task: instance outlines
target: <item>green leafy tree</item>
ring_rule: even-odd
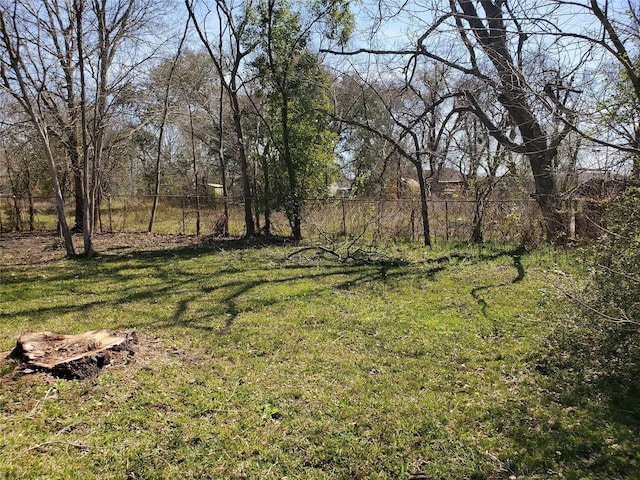
[[[383,85],[369,84],[363,79],[356,75],[345,74],[334,84],[333,95],[336,105],[336,114],[340,121],[340,141],[339,145],[341,169],[352,179],[352,194],[373,197],[382,197],[390,193],[399,199],[403,194],[402,179],[410,176],[409,169],[412,168],[398,152],[393,144],[383,136],[393,136],[394,122],[382,98],[378,93],[383,89]],[[371,128],[363,128],[358,125],[365,125]]]
[[[311,51],[309,46],[313,27],[323,23],[329,27],[328,36],[343,40],[347,34],[348,24],[339,29],[339,21],[345,15],[344,2],[322,2],[311,5],[307,18],[285,1],[269,0],[261,7],[261,53],[254,62],[254,66],[259,75],[261,92],[267,106],[264,120],[269,139],[269,167],[272,207],[284,209],[291,227],[294,240],[301,240],[302,211],[305,199],[326,192],[329,175],[336,169],[334,150],[339,137],[329,129],[329,118],[327,113],[331,106],[327,96],[328,78],[318,59]],[[324,5],[325,9],[320,8],[320,3]]]
[[[575,297],[579,305],[577,327],[569,338],[570,342],[564,346],[580,361],[575,370],[594,376],[592,381],[600,381],[608,393],[623,394],[618,398],[632,402],[637,391],[638,368],[640,357],[640,339],[638,335],[640,324],[640,187],[631,187],[618,197],[611,199],[606,210],[603,233],[595,244],[584,252],[584,263],[590,270],[591,275],[585,289]]]

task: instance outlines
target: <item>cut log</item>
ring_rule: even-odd
[[[25,363],[27,367],[48,371],[57,376],[67,378],[87,378],[96,376],[100,369],[110,362],[110,351],[125,351],[132,353],[132,346],[135,342],[135,334],[122,336],[113,334],[106,330],[97,330],[75,335],[66,335],[50,332],[38,332],[22,334],[19,338],[17,344],[10,357]]]

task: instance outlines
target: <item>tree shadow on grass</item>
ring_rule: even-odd
[[[559,477],[564,478],[640,478],[640,455],[637,448],[640,442],[640,342],[637,331],[623,331],[582,321],[577,323],[558,324],[539,353],[530,357],[529,385],[539,392],[540,402],[536,405],[526,403],[527,393],[522,398],[516,395],[501,403],[489,405],[486,417],[499,436],[507,437],[515,447],[515,456],[499,459],[506,472],[527,478]],[[525,251],[521,249],[498,251],[486,259],[509,256],[517,275],[511,280],[473,288],[471,294],[481,308],[482,314],[494,322],[494,333],[498,333],[497,320],[488,311],[491,306],[482,293],[489,290],[523,282],[527,274],[522,262]]]
[[[20,315],[38,322],[47,317],[78,313],[88,316],[88,312],[103,309],[120,309],[146,302],[153,303],[164,302],[165,297],[174,296],[173,313],[144,323],[120,321],[127,327],[150,325],[160,329],[172,326],[180,326],[227,333],[239,314],[246,311],[253,311],[304,296],[314,296],[330,290],[346,290],[371,282],[397,283],[414,275],[424,278],[432,278],[456,262],[485,262],[507,255],[515,255],[511,250],[500,250],[482,254],[453,253],[416,264],[393,258],[378,258],[372,264],[369,257],[341,263],[326,261],[320,264],[316,261],[289,262],[283,254],[274,266],[278,274],[250,256],[245,259],[242,252],[249,249],[273,248],[273,242],[267,242],[263,239],[210,240],[200,245],[175,246],[171,248],[132,250],[121,251],[115,246],[115,253],[104,252],[90,259],[79,258],[63,267],[52,268],[49,276],[43,282],[60,283],[65,291],[55,293],[70,296],[67,302],[19,310],[9,314],[0,313],[0,317]],[[230,252],[234,261],[230,265],[216,264],[213,271],[196,274],[183,270],[178,260],[182,261],[221,253]],[[294,295],[273,295],[261,298],[253,293],[264,285],[295,285],[298,281],[313,281],[314,285]],[[211,311],[205,311],[198,305],[198,315],[189,315],[191,304],[202,304],[203,296],[211,297]],[[100,289],[100,282],[109,282],[108,290],[96,296],[87,295],[95,284]],[[15,286],[32,282],[32,279],[15,277],[8,280]],[[245,298],[243,306],[239,301]]]
[[[140,321],[140,315],[131,321],[126,320],[126,313],[118,316],[119,327],[128,328],[151,328],[159,330],[175,327],[193,328],[218,333],[226,333],[231,329],[235,320],[241,313],[254,311],[305,296],[320,295],[324,292],[383,279],[387,281],[402,274],[391,271],[388,265],[330,264],[323,265],[286,262],[283,256],[270,254],[271,260],[260,258],[260,253],[244,255],[245,250],[273,247],[263,242],[231,241],[216,241],[214,245],[198,246],[179,246],[172,248],[116,251],[116,254],[102,253],[90,259],[78,258],[61,267],[55,265],[40,281],[57,285],[50,294],[46,302],[39,302],[39,306],[14,309],[9,313],[0,312],[0,318],[19,316],[38,323],[49,318],[77,314],[90,319],[91,312],[100,312],[97,316],[103,316],[105,312],[136,310],[140,312],[149,311],[149,320]],[[202,270],[192,263],[186,265],[181,262],[219,254],[224,251],[231,252],[230,262],[213,262],[211,271]],[[288,284],[294,286],[300,282],[314,282],[309,288],[301,289],[296,294],[254,294],[263,286],[287,288]],[[15,276],[11,279],[12,287],[19,291],[21,285],[33,283],[33,278]],[[164,303],[170,308],[159,313],[149,305]],[[207,298],[211,300],[209,305],[203,305]]]
[[[416,263],[394,259],[388,261],[362,262],[356,259],[338,263],[333,257],[308,259],[292,262],[283,256],[275,267],[279,272],[274,276],[268,268],[249,266],[225,270],[224,274],[243,274],[253,269],[259,279],[247,279],[224,282],[217,281],[198,285],[177,303],[172,315],[154,322],[150,327],[160,330],[178,327],[221,335],[231,333],[239,317],[246,314],[258,313],[270,307],[276,307],[302,300],[308,301],[338,292],[345,293],[366,287],[370,284],[397,284],[419,280],[435,281],[438,274],[445,271],[456,262],[483,263],[513,254],[510,249],[483,255],[453,254]],[[295,291],[297,283],[312,281],[311,285],[294,293],[271,293],[267,295],[257,294],[265,285],[277,289],[292,286]],[[204,312],[199,306],[203,295],[214,295],[216,307]]]
[[[284,250],[281,255],[270,253],[270,259],[242,252],[271,246],[260,242],[232,241],[217,241],[212,245],[192,245],[169,248],[106,252],[88,260],[80,258],[63,266],[52,267],[47,281],[59,284],[46,302],[34,307],[13,310],[11,314],[0,313],[0,319],[17,315],[37,323],[65,315],[79,315],[78,328],[96,327],[94,318],[111,318],[109,328],[115,321],[120,328],[142,328],[160,331],[177,327],[219,334],[228,334],[241,314],[258,312],[264,309],[305,298],[312,298],[336,291],[345,291],[375,283],[393,284],[419,278],[431,280],[457,262],[482,263],[513,254],[511,250],[490,251],[486,253],[454,253],[416,263],[383,258],[373,262],[355,259],[342,263],[315,259],[292,262],[286,259]],[[231,263],[213,262],[211,271],[199,269],[192,263],[185,265],[182,261],[218,254],[229,251]],[[16,286],[33,280],[15,278]]]
[[[483,261],[491,261],[503,257],[510,257],[512,261],[513,266],[517,272],[517,276],[508,282],[501,282],[496,284],[486,285],[474,287],[471,291],[471,295],[481,308],[481,312],[483,317],[491,321],[493,328],[493,336],[497,338],[500,334],[498,326],[500,320],[495,317],[490,316],[488,312],[490,305],[482,295],[483,291],[506,287],[506,286],[522,282],[525,278],[526,272],[522,263],[522,256],[527,252],[523,247],[519,247],[512,250],[502,250],[490,255],[484,256]]]
[[[224,334],[229,332],[240,315],[255,312],[275,305],[288,303],[300,299],[307,299],[338,290],[350,290],[368,282],[387,281],[404,277],[404,272],[390,272],[385,267],[365,268],[357,266],[337,266],[325,266],[323,273],[307,273],[301,276],[299,267],[286,267],[287,275],[281,275],[276,278],[265,277],[258,280],[248,280],[205,287],[198,292],[183,299],[170,319],[155,324],[155,328],[166,328],[178,325],[190,328]],[[222,297],[217,301],[223,310],[224,323],[211,322],[211,317],[205,312],[198,318],[190,318],[186,315],[191,303],[199,303],[201,294],[210,294],[222,291]],[[261,287],[267,284],[271,287],[294,285],[298,282],[313,280],[314,285],[306,289],[301,289],[298,293],[282,295],[276,293],[264,298],[255,297],[246,305],[246,298]],[[345,275],[349,279],[331,282],[331,278],[342,279]],[[304,265],[302,271],[307,268],[312,268]]]
[[[540,400],[537,404],[525,404],[520,398],[514,397],[504,404],[490,406],[488,416],[501,426],[501,433],[517,446],[518,453],[509,460],[513,472],[519,476],[541,478],[547,475],[568,478],[640,478],[640,454],[637,448],[640,442],[640,342],[637,331],[624,331],[589,320],[570,320],[576,314],[558,311],[551,313],[562,319],[549,334],[546,344],[541,346],[541,351],[529,357],[530,370],[526,373],[530,381],[529,387],[538,391]]]

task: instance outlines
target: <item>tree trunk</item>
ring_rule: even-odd
[[[75,231],[82,231],[84,223],[83,188],[82,173],[82,168],[76,151],[75,156],[70,152],[73,175],[75,206],[75,217],[73,229]],[[71,147],[69,147],[70,151]]]
[[[92,210],[93,206],[90,195],[91,191],[89,183],[89,156],[87,107],[86,90],[87,88],[85,75],[83,37],[84,34],[82,21],[84,4],[82,0],[76,0],[75,4],[77,28],[76,32],[77,36],[78,61],[80,77],[80,116],[82,132],[82,163],[83,221],[82,227],[84,247],[84,255],[89,258],[94,254],[92,240],[93,221]]]
[[[636,152],[632,154],[632,168],[631,175],[632,179],[636,181],[640,180],[640,125],[637,125],[634,131],[633,149],[634,148]],[[637,93],[640,95],[640,92]]]
[[[564,219],[560,212],[559,197],[558,199],[554,168],[556,149],[549,149],[547,136],[542,127],[533,114],[527,102],[519,76],[512,73],[501,72],[502,83],[510,82],[504,94],[499,96],[499,100],[509,112],[516,123],[521,135],[523,144],[523,151],[529,162],[534,179],[535,191],[533,195],[541,209],[545,223],[546,234],[549,241],[556,242],[562,242],[566,236],[567,230]]]
[[[14,231],[22,231],[21,219],[21,215],[20,208],[18,201],[19,192],[13,178],[12,168],[10,162],[7,162],[7,173],[9,182],[11,189],[11,195],[13,199],[13,208],[9,210],[10,220],[12,215],[14,216],[11,229]],[[9,158],[5,147],[5,158],[8,159]]]
[[[218,156],[220,168],[223,191],[223,212],[222,237],[228,237],[229,233],[229,210],[230,204],[227,182],[226,167],[226,163],[224,155],[224,111],[223,107],[224,89],[221,81],[220,89],[218,117]]]
[[[422,167],[422,162],[420,161],[414,163],[418,179],[420,189],[421,211],[421,216],[423,225],[424,245],[431,247],[429,214],[428,211],[427,192],[426,181],[424,177],[424,173]]]
[[[27,193],[28,200],[29,222],[29,228],[30,232],[35,230],[35,210],[34,206],[33,197],[30,184],[29,186],[28,184]]]
[[[232,113],[237,140],[238,151],[240,162],[241,178],[243,189],[243,196],[245,219],[245,234],[248,238],[256,235],[252,209],[252,193],[248,162],[244,140],[241,109],[239,103],[235,81],[233,77],[228,93],[230,97],[232,108]]]
[[[193,121],[193,115],[191,105],[188,105],[189,118],[191,134],[192,159],[192,163],[194,178],[194,189],[196,205],[196,236],[200,236],[200,221],[201,223],[200,201],[198,187],[199,181],[198,177],[197,162],[195,143],[195,135]]]
[[[508,111],[519,130],[522,138],[521,152],[528,158],[535,182],[535,190],[534,197],[542,210],[548,239],[552,241],[561,241],[566,235],[566,226],[560,212],[553,168],[557,149],[550,149],[548,136],[536,118],[527,99],[527,81],[519,67],[514,62],[508,48],[507,33],[502,14],[502,2],[482,1],[482,6],[485,12],[486,22],[481,19],[472,1],[466,0],[457,0],[476,38],[493,65],[499,77],[500,87],[497,99]],[[497,138],[501,143],[504,139]]]
[[[52,183],[53,191],[55,199],[58,219],[58,223],[62,237],[63,237],[68,258],[69,257],[74,257],[76,254],[66,218],[65,213],[64,201],[58,178],[55,161],[46,133],[44,133],[38,124],[38,132],[45,147]]]
[[[562,214],[560,202],[557,192],[554,173],[552,167],[554,160],[545,150],[535,150],[531,153],[527,154],[533,174],[536,189],[533,195],[537,202],[541,210],[544,220],[546,237],[549,241],[562,243],[566,240],[568,228],[566,220]]]
[[[485,215],[486,209],[485,196],[480,192],[476,186],[476,197],[474,207],[474,216],[472,224],[472,232],[470,240],[471,244],[480,244],[484,242],[483,233],[483,222]]]
[[[297,177],[291,153],[289,121],[288,113],[288,97],[283,94],[282,103],[280,109],[283,144],[283,160],[286,166],[289,185],[289,199],[286,206],[292,230],[293,240],[298,241],[302,240],[301,227],[301,203],[299,197]]]
[[[264,196],[263,200],[264,206],[264,221],[265,219],[264,232],[268,237],[271,233],[271,208],[270,189],[269,166],[269,161],[270,141],[267,139],[262,158],[262,170],[264,185]]]
[[[161,155],[162,135],[163,129],[161,126],[161,132],[159,136],[158,147],[155,164],[154,177],[154,185],[153,198],[148,227],[148,233],[152,233],[155,221],[158,206],[160,189],[160,165]]]

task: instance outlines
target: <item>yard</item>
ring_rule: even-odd
[[[406,244],[387,247],[373,255],[343,260],[315,249],[300,251],[300,247],[214,240],[198,242],[194,237],[133,234],[96,235],[96,248],[101,254],[90,260],[65,260],[63,249],[53,235],[0,235],[0,352],[0,461],[0,478],[159,479],[169,478],[266,479],[557,479],[640,478],[638,387],[617,384],[607,377],[608,367],[574,346],[589,344],[589,334],[572,321],[573,305],[560,297],[580,279],[573,253],[547,248],[532,252],[508,246],[460,247],[440,245],[430,250]],[[137,333],[136,354],[104,367],[96,379],[59,380],[41,372],[27,373],[6,357],[20,333],[45,330],[72,334],[100,328]]]

